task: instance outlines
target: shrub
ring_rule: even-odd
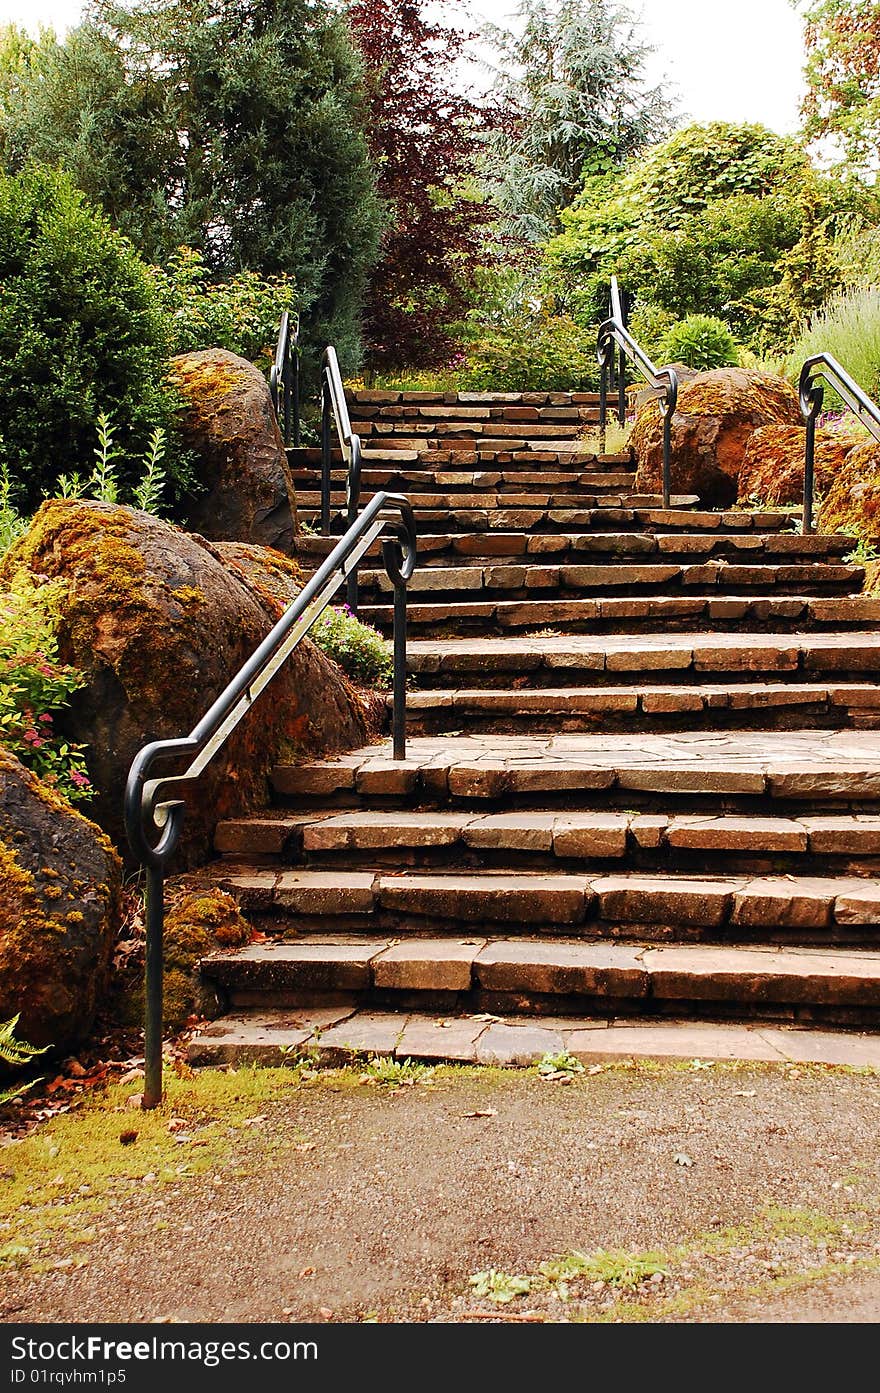
[[[372,627],[362,623],[353,616],[346,604],[338,608],[329,606],[309,630],[309,636],[318,647],[341,666],[350,677],[366,685],[385,688],[390,687],[393,679],[393,659],[392,646]]]
[[[628,319],[628,327],[630,332],[649,357],[659,362],[663,352],[663,344],[666,334],[676,322],[675,315],[652,301],[640,299],[630,313]]]
[[[118,423],[120,481],[131,486],[137,482],[141,457],[155,428],[173,425],[174,400],[165,381],[168,340],[150,272],[127,241],[115,233],[103,215],[89,207],[64,173],[32,166],[17,176],[0,178],[0,460],[20,494],[22,507],[32,511],[45,496],[54,494],[59,474],[91,468],[98,417],[104,411]],[[171,487],[184,482],[184,460],[178,454],[170,474]]]
[[[834,356],[868,394],[880,402],[880,287],[865,286],[846,290],[831,298],[794,345],[786,362],[786,375],[796,383],[805,358],[825,351]],[[825,405],[832,408],[841,404],[835,393],[826,390]]]
[[[671,327],[662,340],[659,355],[664,362],[678,362],[701,371],[724,366],[735,365],[738,360],[738,351],[734,338],[726,324],[714,317],[702,315],[691,315]]]
[[[164,268],[152,268],[159,299],[171,337],[171,352],[180,353],[220,347],[268,368],[273,356],[281,312],[296,305],[296,296],[293,277],[279,275],[264,279],[252,270],[242,270],[220,284],[210,282],[208,269],[200,252],[187,247],[180,247]]]
[[[30,771],[73,801],[89,798],[93,792],[86,772],[82,748],[61,739],[54,730],[53,712],[66,705],[70,695],[82,685],[82,675],[75,668],[58,663],[55,607],[58,596],[58,583],[37,587],[29,580],[20,579],[0,595],[0,739]]]
[[[467,390],[543,391],[594,389],[598,380],[595,331],[582,329],[566,314],[539,314],[532,317],[523,317],[487,330],[484,336],[466,347],[466,362],[461,374],[462,386]]]

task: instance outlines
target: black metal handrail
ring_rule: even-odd
[[[813,519],[816,422],[824,401],[825,382],[832,387],[845,404],[876,440],[880,441],[880,408],[855,381],[832,355],[822,353],[808,358],[802,366],[799,382],[799,401],[806,428],[802,533],[807,534],[813,533]]]
[[[663,507],[669,508],[671,491],[671,426],[678,395],[678,378],[673,368],[668,366],[657,368],[626,328],[623,315],[622,301],[616,277],[612,277],[611,290],[610,317],[600,326],[598,333],[597,355],[600,366],[600,432],[604,443],[607,420],[607,402],[609,381],[614,369],[615,345],[619,351],[618,372],[618,421],[623,427],[626,417],[625,374],[626,358],[630,359],[656,394],[663,423]]]
[[[300,369],[299,334],[300,326],[298,317],[285,310],[281,316],[274,360],[270,371],[269,388],[274,410],[280,426],[285,447],[300,445]]]
[[[350,529],[357,517],[360,499],[362,450],[360,439],[352,430],[342,378],[335,349],[328,345],[322,357],[321,374],[322,425],[321,526],[322,533],[328,534],[330,530],[332,459],[331,427],[335,425],[343,460],[347,468],[346,489],[346,526]],[[349,575],[347,583],[347,602],[352,614],[356,615],[358,610],[358,578],[356,566]]]
[[[133,759],[127,782],[124,805],[126,831],[132,851],[146,871],[146,1004],[144,1108],[156,1107],[162,1097],[162,999],[165,869],[179,842],[186,808],[178,786],[198,778],[325,608],[357,562],[384,533],[381,557],[394,588],[392,758],[406,758],[406,618],[407,584],[415,567],[417,542],[413,508],[404,496],[379,492],[374,497],[242,668],[186,737],[148,742]],[[154,777],[152,770],[157,762],[186,757],[190,762],[184,771]]]

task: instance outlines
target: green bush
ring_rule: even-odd
[[[738,360],[737,345],[728,327],[719,319],[703,315],[691,315],[670,328],[663,339],[659,355],[665,363],[678,362],[701,371],[724,366],[735,365]]]
[[[115,233],[104,216],[90,207],[63,172],[32,166],[16,177],[0,177],[0,459],[19,491],[22,508],[29,511],[55,492],[59,475],[91,467],[100,413],[113,417],[118,429],[120,481],[132,487],[137,481],[150,437],[157,427],[173,429],[174,399],[165,381],[168,341],[153,280],[130,243]],[[185,482],[183,458],[178,454],[169,472],[171,486]]]
[[[386,688],[391,686],[393,678],[393,647],[371,626],[362,623],[353,616],[348,606],[337,607],[328,607],[309,631],[309,636],[318,647],[341,666],[348,676],[365,685]]]
[[[521,317],[502,325],[487,327],[483,337],[465,347],[466,359],[461,375],[462,388],[466,390],[538,391],[595,389],[598,379],[595,330],[581,328],[569,316],[561,314],[537,314],[532,317]]]
[[[54,730],[53,713],[67,704],[70,695],[83,684],[81,672],[58,661],[55,606],[58,595],[57,583],[38,587],[23,579],[0,595],[0,741],[30,770],[73,802],[93,795],[81,748],[62,740]]]
[[[281,312],[296,305],[294,281],[291,276],[273,276],[265,280],[251,270],[242,270],[223,283],[211,283],[207,266],[199,251],[181,246],[164,268],[153,268],[161,307],[171,336],[171,352],[182,353],[211,348],[222,348],[268,368],[273,357]]]
[[[868,394],[880,402],[880,287],[868,287],[846,290],[831,298],[824,309],[794,344],[785,364],[786,375],[795,383],[805,359],[823,351],[834,356]],[[829,389],[826,393],[826,405],[833,408],[840,405],[839,399]]]
[[[640,299],[629,313],[627,326],[630,332],[649,357],[658,363],[663,353],[664,338],[676,321],[674,314],[649,300]]]

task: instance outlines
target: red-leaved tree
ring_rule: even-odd
[[[353,0],[349,7],[350,25],[366,64],[369,108],[367,135],[377,172],[379,192],[388,205],[388,226],[383,239],[380,261],[371,279],[364,319],[367,364],[372,370],[437,366],[448,360],[452,346],[447,327],[463,313],[485,213],[481,203],[463,195],[463,187],[474,164],[481,112],[456,83],[456,67],[469,36],[460,29],[427,21],[424,0]]]

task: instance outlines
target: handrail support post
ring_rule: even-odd
[[[811,411],[806,422],[804,485],[802,517],[802,535],[809,535],[813,533],[813,511],[814,487],[816,414]]]
[[[608,384],[608,370],[607,359],[603,356],[600,363],[599,418],[599,429],[600,453],[604,455],[606,450],[607,406]]]
[[[672,411],[667,407],[663,415],[662,469],[662,486],[663,508],[669,511],[671,504],[671,441]]]
[[[321,485],[321,533],[328,535],[330,530],[331,484],[332,456],[331,431],[331,407],[329,389],[325,375],[322,379],[322,411],[321,434],[322,462]]]
[[[148,866],[146,872],[145,919],[146,952],[145,975],[145,1070],[142,1106],[145,1110],[159,1106],[162,1100],[163,996],[164,894],[164,875],[161,867]]]
[[[394,587],[393,622],[393,695],[392,728],[393,758],[396,762],[406,759],[406,731],[407,721],[406,698],[407,662],[407,587],[405,580],[395,580]]]

